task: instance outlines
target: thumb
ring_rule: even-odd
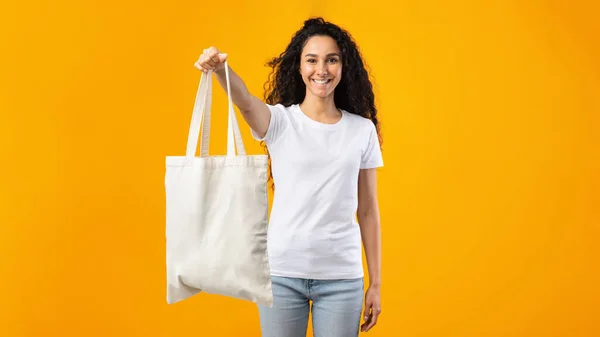
[[[228,54],[224,53],[220,53],[219,55],[218,53],[219,61],[221,62],[225,62],[227,60]]]

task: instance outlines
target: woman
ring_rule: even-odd
[[[230,68],[230,83],[232,100],[250,127],[253,138],[265,142],[269,154],[275,191],[269,226],[269,259],[272,275],[274,302],[273,307],[259,306],[262,336],[290,337],[305,336],[309,313],[312,308],[314,336],[333,337],[358,336],[359,328],[366,332],[375,325],[380,314],[381,256],[380,229],[376,185],[376,168],[382,166],[379,125],[371,83],[357,47],[347,31],[320,18],[306,20],[304,25],[294,36],[284,52],[269,63],[273,70],[264,102],[249,93],[242,79]],[[213,69],[222,87],[226,87],[224,65],[227,56],[211,46],[203,52],[195,66],[205,72]],[[364,291],[361,240],[365,250],[370,282],[364,298],[364,324],[359,324]]]

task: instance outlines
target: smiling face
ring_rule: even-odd
[[[335,88],[339,83],[341,79],[342,73],[341,52],[335,40],[328,36],[314,36],[308,39],[302,51],[300,66],[300,72],[307,89],[307,95],[311,94],[323,98],[333,94]]]

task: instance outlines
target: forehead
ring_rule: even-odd
[[[326,55],[330,53],[340,53],[340,50],[335,40],[328,36],[311,36],[307,41],[303,49],[302,54],[304,55],[308,53],[313,54],[322,55]]]

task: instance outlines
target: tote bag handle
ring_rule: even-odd
[[[186,159],[191,161],[195,156],[200,130],[200,126],[202,126],[202,134],[200,148],[200,157],[206,157],[209,155],[210,129],[210,122],[212,102],[212,79],[213,71],[209,70],[206,74],[202,73],[199,86],[197,92],[189,132],[186,153]],[[235,156],[237,151],[237,155],[246,155],[236,115],[234,109],[231,94],[228,63],[225,60],[226,80],[228,103],[228,119],[227,142],[227,156]]]

